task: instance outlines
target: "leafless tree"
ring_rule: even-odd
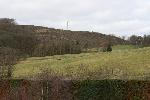
[[[4,18],[0,18],[0,24],[9,24],[16,25],[17,24],[15,20],[16,19]]]
[[[19,59],[17,55],[17,51],[14,49],[9,48],[5,47],[1,48],[0,49],[0,63],[1,71],[0,69],[1,73],[1,78],[11,78],[12,77],[13,65],[17,63],[18,59]]]

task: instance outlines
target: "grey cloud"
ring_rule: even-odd
[[[0,3],[0,13],[1,11],[0,17],[8,17],[17,19],[17,21],[21,24],[30,24],[41,25],[45,26],[59,28],[64,29],[66,28],[65,24],[68,19],[70,23],[70,29],[73,30],[83,30],[102,32],[108,34],[124,35],[129,35],[133,33],[141,34],[149,33],[150,31],[150,1],[148,0],[96,0],[1,0]]]

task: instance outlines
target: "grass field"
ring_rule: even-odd
[[[22,78],[34,76],[41,73],[45,70],[49,71],[52,75],[60,76],[66,79],[94,79],[98,80],[105,79],[134,79],[145,80],[150,79],[150,48],[143,48],[135,49],[135,47],[126,45],[128,46],[117,46],[113,47],[113,52],[109,53],[98,52],[84,53],[80,54],[76,54],[70,55],[72,54],[42,57],[35,57],[29,58],[24,61],[20,61],[15,67],[13,73],[13,77],[16,78]]]

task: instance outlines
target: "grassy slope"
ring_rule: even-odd
[[[95,53],[86,53],[78,54],[70,55],[72,54],[54,56],[48,57],[37,57],[29,58],[25,61],[21,61],[20,63],[15,66],[14,72],[14,76],[15,78],[35,75],[42,72],[42,70],[44,70],[48,69],[52,74],[60,76],[63,76],[68,79],[77,79],[75,78],[82,79],[88,79],[86,78],[93,79],[148,79],[150,74],[150,48],[135,49],[134,50],[132,46],[126,46],[126,49],[121,49],[125,47],[123,46],[116,46],[118,47],[114,47],[114,49],[112,53],[101,53],[103,52]]]

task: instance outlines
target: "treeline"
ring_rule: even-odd
[[[134,35],[130,36],[128,40],[130,43],[130,44],[139,46],[140,47],[146,47],[150,46],[150,35],[146,35],[142,36],[141,36]]]
[[[49,41],[44,41],[39,43],[35,49],[32,56],[51,56],[56,55],[71,54],[77,54],[81,53],[81,49],[79,44],[78,41],[64,40],[47,40]]]

